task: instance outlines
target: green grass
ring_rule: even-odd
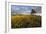
[[[11,27],[14,28],[25,28],[36,27],[41,27],[41,16],[29,15],[17,15],[15,16],[11,16]]]

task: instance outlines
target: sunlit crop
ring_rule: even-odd
[[[14,28],[25,28],[36,27],[41,27],[41,16],[31,15],[14,15],[16,16],[11,16],[11,27]]]

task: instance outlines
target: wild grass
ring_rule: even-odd
[[[11,16],[11,28],[25,28],[36,27],[41,27],[41,16],[31,15],[18,15],[14,16]]]

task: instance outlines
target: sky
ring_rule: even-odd
[[[16,13],[31,13],[32,11],[30,10],[34,9],[38,12],[41,12],[41,7],[39,6],[31,6],[19,5],[11,5],[11,12]]]

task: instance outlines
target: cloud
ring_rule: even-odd
[[[41,13],[41,6],[33,6],[32,9],[34,9],[37,13]]]
[[[17,5],[11,5],[11,12],[16,13],[25,13],[23,12],[27,13],[31,13],[33,11],[31,11],[33,8],[36,12],[41,13],[41,7],[39,6],[29,6]]]

